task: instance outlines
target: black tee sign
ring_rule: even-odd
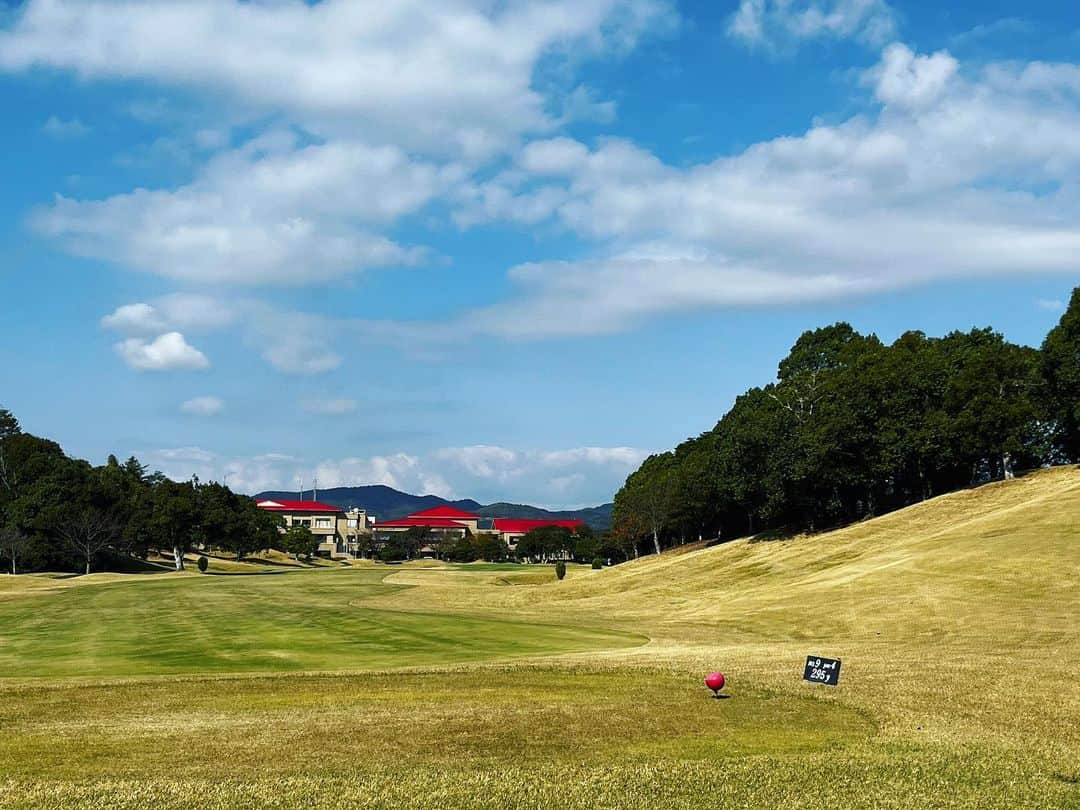
[[[803,679],[811,682],[834,686],[838,685],[841,665],[841,661],[837,659],[830,659],[817,656],[807,656]]]

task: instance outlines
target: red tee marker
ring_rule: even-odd
[[[719,672],[712,672],[707,675],[705,679],[706,686],[714,692],[714,696],[719,696],[719,691],[725,686],[725,678],[723,674]]]

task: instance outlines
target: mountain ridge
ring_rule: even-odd
[[[363,508],[381,520],[394,520],[415,512],[446,505],[474,512],[486,517],[541,519],[581,519],[593,529],[604,530],[610,528],[612,503],[574,510],[550,510],[525,504],[501,502],[485,505],[473,499],[450,500],[434,495],[416,495],[400,491],[385,485],[368,485],[353,487],[338,487],[318,490],[318,501],[343,508],[356,507]],[[277,490],[259,492],[254,497],[258,499],[296,499],[298,492]]]

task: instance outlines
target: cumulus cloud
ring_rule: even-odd
[[[340,366],[341,357],[330,345],[328,337],[334,330],[332,321],[324,316],[279,309],[256,299],[221,299],[212,296],[176,293],[152,301],[121,305],[100,320],[104,328],[135,336],[153,335],[165,329],[210,332],[233,328],[245,343],[260,353],[267,362],[282,372],[293,374],[321,374]],[[138,345],[129,340],[120,345]]]
[[[262,137],[213,158],[190,184],[174,190],[138,190],[100,200],[78,200],[59,196],[51,206],[35,211],[30,223],[38,232],[55,239],[73,254],[111,261],[141,271],[187,282],[296,285],[332,279],[369,267],[416,263],[424,253],[397,244],[376,231],[405,215],[415,213],[460,177],[460,169],[410,160],[401,149],[340,142],[302,147],[289,132]]]
[[[627,476],[648,454],[635,448],[588,447],[550,450],[519,450],[491,445],[476,445],[466,447],[446,448],[423,454],[401,452],[359,457],[304,459],[285,454],[271,453],[248,457],[223,456],[199,447],[163,449],[141,454],[149,465],[180,481],[197,474],[202,480],[226,481],[234,490],[251,494],[265,490],[294,490],[302,477],[308,489],[317,478],[319,489],[379,484],[415,494],[431,494],[450,499],[472,497],[482,502],[509,501],[561,508],[595,505],[609,500]]]
[[[869,45],[881,45],[895,35],[896,25],[895,14],[885,0],[742,0],[730,19],[728,30],[730,35],[751,45],[773,46],[812,39],[853,39]]]
[[[875,96],[885,104],[913,107],[927,105],[937,100],[944,92],[948,83],[957,71],[959,62],[948,53],[943,51],[928,55],[918,55],[905,45],[897,43],[885,48],[878,66],[868,72],[867,77],[873,81]]]
[[[263,3],[219,0],[29,0],[0,39],[0,70],[19,71],[40,67],[71,71],[86,79],[130,79],[211,92],[260,111],[284,112],[310,129],[326,132],[350,131],[361,127],[413,148],[472,154],[487,154],[523,132],[552,126],[543,97],[533,86],[533,74],[540,60],[632,46],[642,34],[670,26],[674,11],[666,0],[527,0],[507,4],[473,0],[432,3],[425,0],[393,0],[376,5],[339,0],[310,4],[297,0]]]
[[[111,313],[101,318],[101,324],[104,328],[127,333],[151,333],[160,332],[167,326],[167,321],[153,305],[142,302],[119,306]]]
[[[213,396],[198,396],[181,403],[180,410],[185,413],[198,416],[212,416],[221,412],[224,408],[224,402],[220,398]]]
[[[579,496],[571,501],[579,504],[589,501],[583,496],[588,484],[610,487],[612,493],[632,470],[637,468],[648,454],[640,449],[628,447],[584,447],[550,450],[517,450],[495,445],[473,445],[441,449],[433,454],[433,459],[454,482],[468,482],[457,487],[472,492],[501,492],[521,493],[520,497],[543,498],[548,502],[564,500],[575,493]]]
[[[428,257],[422,246],[399,244],[388,232],[404,218],[416,215],[532,132],[548,132],[571,120],[611,121],[616,109],[574,78],[582,59],[632,49],[641,36],[671,29],[677,16],[670,0],[523,0],[519,2],[390,0],[374,8],[346,0],[251,3],[238,0],[28,0],[0,28],[0,71],[60,70],[87,80],[129,80],[165,90],[190,90],[189,99],[228,101],[229,114],[257,131],[272,119],[275,127],[230,150],[232,122],[159,138],[132,160],[182,154],[186,163],[216,153],[181,188],[142,188],[101,199],[59,197],[30,216],[31,226],[72,253],[189,283],[285,284],[325,283],[371,267],[413,265]],[[133,114],[157,124],[177,124],[168,99],[133,104]],[[287,352],[275,351],[284,366],[299,365]]]
[[[479,333],[521,338],[600,333],[630,328],[651,315],[708,308],[773,306],[882,292],[946,279],[1076,273],[1080,268],[1080,139],[1080,76],[1073,65],[999,63],[966,74],[947,52],[921,56],[900,45],[888,47],[864,79],[879,107],[837,124],[817,124],[801,135],[760,142],[735,155],[688,167],[671,166],[629,141],[607,138],[590,147],[564,138],[532,143],[519,154],[517,174],[502,174],[461,198],[462,218],[472,221],[556,222],[596,245],[587,259],[525,263],[509,270],[516,292],[512,307],[494,306],[469,313],[459,326]]]
[[[415,494],[430,494],[449,499],[458,497],[453,488],[436,468],[424,463],[419,457],[403,453],[365,458],[352,457],[335,460],[323,460],[317,464],[315,471],[320,487],[353,486],[357,485],[380,484]]]
[[[195,474],[201,481],[216,481],[225,483],[236,492],[251,494],[270,489],[295,489],[297,478],[295,472],[303,468],[299,459],[284,454],[270,453],[247,457],[226,457],[200,447],[182,447],[158,449],[143,452],[138,455],[147,465],[174,480],[188,480]]]
[[[167,329],[182,329],[202,332],[220,329],[233,323],[236,316],[233,306],[226,301],[205,295],[175,293],[155,299],[151,302],[138,302],[119,306],[111,313],[103,317],[100,322],[103,328],[127,334],[148,334],[159,333]]]
[[[200,370],[209,368],[210,362],[203,353],[186,342],[184,336],[178,332],[168,332],[152,340],[140,338],[130,338],[115,344],[115,350],[130,367],[138,371]]]

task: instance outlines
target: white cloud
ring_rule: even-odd
[[[1041,309],[1051,312],[1056,312],[1063,311],[1067,305],[1063,300],[1055,299],[1038,299],[1036,302],[1036,306]]]
[[[313,461],[275,452],[251,457],[224,457],[199,447],[163,449],[140,455],[146,463],[173,478],[184,481],[194,474],[205,480],[225,480],[236,491],[252,494],[267,490],[296,490],[300,477],[309,492],[315,478],[321,490],[335,487],[380,484],[415,494],[432,494],[449,499],[471,497],[484,502],[507,501],[559,508],[605,503],[648,453],[632,448],[583,447],[558,450],[518,450],[490,445],[477,445],[468,447],[446,448],[419,455],[402,452],[362,457],[325,458]]]
[[[259,351],[267,362],[284,373],[306,375],[316,375],[330,371],[340,366],[342,358],[334,349],[328,339],[333,333],[332,321],[322,316],[281,310],[256,302],[248,302],[244,309],[243,322],[244,340]]]
[[[522,455],[504,447],[484,445],[473,445],[475,446],[442,449],[436,453],[436,459],[454,465],[477,477],[507,480],[521,473]]]
[[[224,403],[220,398],[213,396],[200,396],[188,400],[182,403],[180,407],[181,411],[188,414],[200,416],[212,416],[221,412],[224,408]]]
[[[330,399],[306,399],[302,401],[301,405],[303,409],[312,413],[328,415],[341,415],[353,412],[357,409],[358,404],[355,399],[345,398],[332,398]]]
[[[902,46],[891,46],[865,78],[880,107],[837,124],[817,124],[803,134],[758,143],[735,155],[684,168],[664,164],[654,155],[625,140],[603,139],[591,148],[563,139],[534,143],[520,153],[518,174],[504,174],[462,196],[463,221],[508,220],[532,224],[549,218],[596,245],[588,258],[520,264],[508,272],[517,290],[512,301],[470,312],[453,328],[431,325],[430,340],[463,332],[519,338],[602,333],[629,328],[656,314],[729,307],[769,307],[876,293],[948,279],[1078,273],[1080,260],[1080,74],[1073,65],[996,63],[966,75],[949,54],[917,55]]]
[[[307,375],[324,373],[338,367],[343,360],[332,347],[329,339],[337,330],[347,328],[323,316],[278,309],[256,299],[224,299],[203,295],[176,293],[146,302],[123,305],[101,319],[101,326],[129,335],[148,336],[164,330],[206,332],[235,328],[245,343],[260,353],[267,362],[282,372]],[[123,345],[138,345],[128,340]]]
[[[587,481],[598,476],[607,480],[621,480],[641,463],[648,453],[629,447],[582,447],[548,451],[540,450],[521,451],[494,445],[475,445],[442,449],[433,454],[433,459],[449,472],[458,474],[453,480],[474,480],[474,487],[489,487],[493,483],[502,486],[513,486],[517,491],[528,490],[535,491],[543,498],[566,493],[570,481],[576,481],[583,485]]]
[[[460,178],[459,168],[412,161],[399,148],[346,143],[300,146],[289,133],[261,137],[212,159],[191,184],[172,191],[141,189],[101,200],[82,201],[59,196],[52,206],[36,211],[30,222],[38,232],[60,241],[73,254],[111,261],[138,270],[188,282],[296,285],[337,278],[367,267],[415,263],[423,253],[397,244],[376,232],[401,217],[414,213]]]
[[[183,335],[178,332],[168,332],[151,341],[141,338],[130,338],[114,345],[115,350],[131,368],[140,371],[200,370],[209,368],[210,363],[204,354],[187,343]]]
[[[579,142],[567,137],[560,137],[552,139],[532,141],[523,148],[518,158],[518,163],[524,171],[536,175],[560,175],[572,173],[585,164],[589,155],[587,148]]]
[[[417,264],[428,256],[423,248],[400,244],[389,235],[390,228],[449,193],[489,161],[515,148],[525,133],[551,131],[572,119],[611,121],[615,104],[599,99],[573,76],[585,59],[632,48],[641,36],[671,29],[677,16],[669,0],[520,0],[506,4],[480,0],[389,0],[375,7],[346,0],[251,2],[230,0],[28,0],[0,31],[0,71],[67,70],[86,80],[124,80],[192,92],[188,98],[227,102],[222,126],[188,125],[182,134],[164,136],[127,160],[141,161],[163,152],[188,162],[222,148],[180,189],[139,189],[102,199],[61,197],[32,215],[30,225],[74,254],[189,283],[303,284],[333,281],[366,268]],[[172,100],[133,103],[132,114],[158,124],[178,124]],[[230,150],[231,126],[264,126],[268,119],[280,126]]]
[[[55,139],[62,140],[82,137],[91,131],[79,118],[64,119],[51,115],[42,126],[42,132]]]
[[[380,484],[415,494],[430,494],[449,499],[457,498],[453,489],[438,472],[424,465],[418,457],[402,453],[364,458],[353,457],[337,460],[324,460],[317,465],[315,471],[320,487],[329,487]]]
[[[894,12],[885,0],[742,0],[730,20],[728,31],[734,37],[752,45],[776,46],[807,39],[854,39],[869,45],[881,45],[895,34],[896,21]]]
[[[233,491],[252,495],[260,491],[272,489],[296,489],[297,476],[293,473],[302,468],[297,458],[283,454],[271,453],[250,457],[227,458],[199,447],[180,447],[154,450],[140,454],[140,459],[150,467],[160,471],[173,480],[188,480],[195,474],[203,481],[216,481],[226,483]],[[306,479],[306,486],[310,488],[310,475]]]
[[[41,67],[72,71],[84,79],[131,79],[211,92],[257,111],[281,111],[321,132],[363,129],[385,132],[387,139],[415,148],[471,154],[486,154],[525,131],[551,127],[543,96],[533,86],[533,74],[540,60],[557,56],[565,59],[609,48],[630,48],[642,34],[669,27],[675,12],[665,0],[524,0],[512,3],[492,3],[488,0],[388,0],[377,5],[340,0],[310,4],[295,0],[261,3],[215,0],[29,0],[6,32],[0,32],[0,70],[20,71]]]
[[[581,463],[586,463],[594,465],[609,465],[636,468],[649,455],[640,449],[629,447],[582,447],[569,449],[543,452],[539,454],[540,461],[549,466],[563,467]]]
[[[105,328],[126,333],[160,333],[167,325],[166,319],[150,304],[141,302],[121,306],[101,319],[101,325]]]
[[[867,74],[874,81],[875,95],[883,103],[908,107],[923,106],[936,101],[944,92],[948,83],[957,72],[958,62],[944,50],[930,55],[917,55],[905,45],[897,43],[889,46],[883,51],[881,63]]]

